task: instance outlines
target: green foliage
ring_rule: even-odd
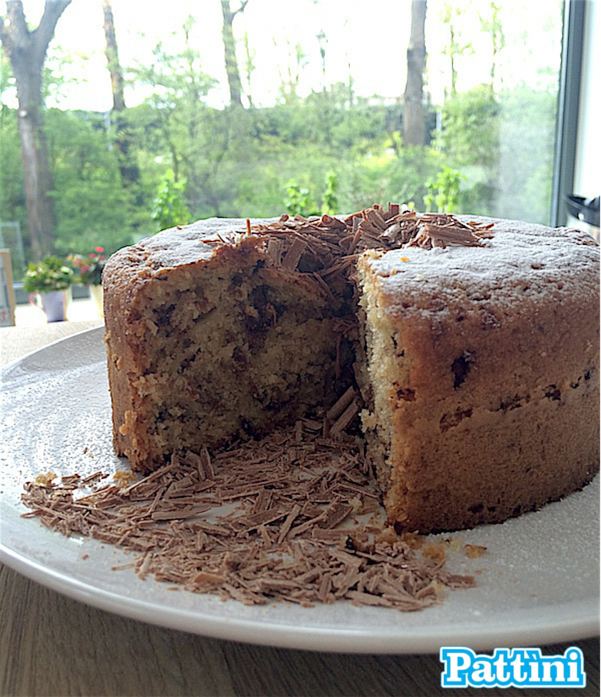
[[[434,145],[442,150],[448,158],[457,164],[479,164],[491,167],[495,165],[498,156],[499,138],[499,105],[495,94],[488,85],[481,85],[466,92],[447,99],[441,111],[442,130],[435,137]]]
[[[320,207],[314,203],[309,188],[303,188],[294,180],[289,181],[286,187],[286,196],[284,200],[284,205],[287,211],[291,216],[298,215],[306,216],[322,214],[323,215],[335,215],[338,211],[338,199],[337,195],[338,183],[338,174],[331,169],[326,172],[323,183],[323,190]]]
[[[28,241],[27,231],[28,227],[20,143],[16,110],[12,110],[3,105],[0,112],[0,217],[3,222],[10,221],[17,221],[25,238],[24,242]],[[17,259],[16,250],[12,250],[13,263]],[[20,276],[25,269],[21,268],[15,276]]]
[[[442,167],[443,159],[442,155],[433,149],[425,147],[401,148],[396,155],[392,146],[377,154],[372,153],[355,161],[340,163],[337,167],[340,181],[339,194],[341,211],[350,212],[372,205],[376,202],[384,203],[389,201],[404,204],[412,202],[418,210],[422,210],[425,193],[424,182]]]
[[[57,218],[56,239],[56,254],[65,255],[73,252],[82,253],[101,245],[110,253],[132,242],[132,231],[135,227],[137,213],[133,208],[132,193],[122,188],[116,154],[111,145],[108,124],[102,115],[83,112],[67,112],[51,108],[46,114],[46,127],[50,162],[54,183],[55,210]],[[144,206],[147,199],[142,198]]]
[[[433,144],[439,150],[447,167],[461,171],[463,176],[453,208],[457,212],[489,215],[545,223],[549,218],[553,165],[556,98],[554,93],[522,87],[494,93],[489,85],[483,85],[447,100],[441,112],[442,129],[436,136]]]
[[[444,2],[440,17],[441,23],[447,26],[448,40],[442,51],[449,59],[451,79],[450,90],[451,98],[457,94],[458,61],[465,55],[474,54],[474,49],[471,41],[466,41],[463,37],[462,24],[464,24],[464,17],[467,15],[468,5],[464,0],[454,0],[451,2]]]
[[[499,142],[497,177],[495,182],[496,194],[495,215],[534,222],[546,221],[551,207],[552,171],[553,171],[556,98],[553,93],[523,87],[502,92],[499,96],[500,114]]]
[[[148,64],[144,65],[139,63],[130,70],[130,77],[141,85],[145,85],[153,89],[152,95],[147,101],[156,109],[166,110],[171,112],[185,101],[201,102],[216,84],[216,80],[202,71],[200,61],[199,52],[191,48],[188,34],[186,34],[182,51],[178,54],[168,53],[160,41],[153,50],[153,60]]]
[[[43,100],[47,104],[51,101],[59,105],[64,101],[69,89],[87,82],[86,64],[91,54],[69,52],[54,41],[50,43],[42,73],[42,94]]]
[[[453,213],[456,209],[458,201],[459,188],[461,180],[466,178],[460,172],[445,165],[441,171],[435,177],[429,178],[426,182],[426,189],[427,191],[424,202],[427,211],[432,211],[436,205],[436,212]]]
[[[338,199],[337,195],[338,185],[338,175],[334,170],[330,170],[326,173],[325,182],[325,189],[322,198],[322,203],[321,210],[322,214],[333,215],[338,211]]]
[[[186,206],[185,199],[185,181],[176,181],[173,170],[169,169],[165,174],[159,187],[154,203],[152,214],[152,218],[157,224],[159,230],[186,224],[190,221],[190,214]]]
[[[506,39],[501,18],[501,13],[502,5],[492,0],[477,11],[482,32],[488,34],[490,38],[492,58],[490,70],[491,85],[494,85],[497,66],[497,60],[498,54],[506,47]]]
[[[216,110],[209,110],[204,101],[216,81],[202,71],[198,52],[190,48],[188,32],[186,33],[183,50],[180,54],[168,54],[160,43],[155,47],[152,61],[147,65],[139,65],[131,71],[131,75],[138,85],[144,85],[151,89],[152,93],[136,116],[140,117],[138,134],[142,148],[149,147],[155,158],[164,163],[163,168],[170,168],[174,171],[176,180],[187,179],[187,185],[192,194],[188,202],[195,211],[203,206],[203,198],[207,197],[212,207],[219,199],[205,184],[212,183],[223,159],[229,148],[230,130],[227,111],[223,110],[216,119]],[[132,119],[132,128],[136,128],[136,119]]]
[[[74,278],[74,273],[72,269],[64,264],[63,260],[55,257],[46,257],[43,261],[36,264],[30,263],[24,277],[24,290],[29,293],[40,292],[49,292],[57,290],[64,290],[72,285]]]
[[[309,190],[306,188],[301,188],[296,181],[293,180],[288,183],[284,203],[286,210],[291,216],[300,215],[307,216],[314,213],[312,206]]]

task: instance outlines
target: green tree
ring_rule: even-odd
[[[127,120],[124,87],[125,82],[120,61],[112,5],[110,0],[102,0],[107,63],[111,81],[111,90],[113,98],[112,110],[111,114],[115,133],[114,143],[117,151],[121,180],[125,187],[137,186],[140,179],[140,172],[132,146],[132,139]]]
[[[7,0],[5,17],[0,17],[0,37],[3,48],[10,60],[17,88],[19,127],[28,218],[33,256],[39,260],[53,249],[56,221],[52,195],[53,186],[49,165],[43,119],[44,109],[42,83],[43,69],[49,44],[53,37],[57,22],[72,0],[46,0],[43,13],[37,28],[33,30],[28,27],[21,0]]]
[[[457,94],[458,66],[458,62],[463,56],[474,52],[473,46],[471,41],[463,41],[460,26],[462,16],[466,13],[467,9],[465,0],[453,0],[453,2],[445,2],[440,17],[441,22],[447,26],[448,32],[448,41],[444,47],[443,52],[449,58],[450,76],[450,96],[453,97]]]
[[[132,231],[139,225],[147,230],[151,225],[149,196],[145,196],[137,206],[130,206],[129,194],[121,186],[118,164],[112,143],[107,119],[102,114],[53,108],[44,110],[44,127],[50,176],[53,183],[52,195],[55,220],[53,252],[63,256],[75,251],[86,253],[101,243],[110,252],[132,241]],[[3,220],[17,220],[23,230],[27,230],[27,215],[16,109],[10,109],[5,103],[0,110],[0,208]],[[59,69],[77,59],[56,49],[50,56],[44,70],[44,94],[52,94],[55,100],[59,100],[66,82]],[[25,246],[26,261],[34,259],[31,248]],[[15,277],[19,278],[23,270],[15,267]],[[11,73],[8,69],[3,74],[5,78]]]
[[[146,65],[137,65],[131,72],[137,82],[152,88],[152,95],[145,100],[145,109],[137,112],[146,122],[143,135],[151,139],[156,157],[167,161],[167,167],[173,169],[176,181],[185,178],[188,184],[188,202],[195,214],[201,214],[207,206],[215,209],[215,215],[219,212],[220,198],[212,184],[226,154],[232,134],[232,122],[234,117],[225,110],[217,111],[206,106],[206,96],[217,82],[202,70],[199,53],[191,47],[190,32],[193,24],[190,19],[183,28],[184,36],[183,51],[177,54],[168,54],[160,43],[154,48],[152,61]]]
[[[460,172],[445,165],[441,171],[434,177],[429,178],[425,183],[427,192],[424,201],[425,206],[428,211],[436,210],[436,212],[447,213],[452,213],[456,211],[461,180],[466,178]]]
[[[499,105],[496,97],[488,85],[481,85],[464,93],[458,94],[446,100],[441,112],[441,131],[436,135],[435,143],[445,154],[447,158],[458,165],[469,165],[476,164],[494,168],[498,160],[499,144]]]
[[[464,178],[461,189],[453,206],[454,212],[491,214],[494,209],[499,170],[501,122],[499,100],[489,85],[481,85],[447,99],[441,111],[441,128],[434,140],[434,144],[444,158],[444,162],[449,168],[460,170]]]
[[[307,216],[314,213],[314,209],[309,190],[310,189],[301,187],[295,180],[291,180],[286,187],[286,196],[284,203],[287,213],[292,216],[299,215]]]
[[[325,188],[323,193],[321,210],[322,214],[333,215],[338,212],[338,174],[333,170],[329,170],[326,174],[324,184]]]
[[[2,105],[0,109],[0,210],[2,222],[13,221],[18,222],[22,231],[27,230],[27,213],[18,125],[18,118],[15,110]],[[14,275],[18,278],[23,270],[15,267],[17,256],[12,249],[13,254],[11,259],[13,263]],[[27,258],[31,260],[30,253]]]
[[[254,106],[253,97],[253,77],[256,69],[255,60],[256,52],[251,47],[248,32],[245,32],[244,39],[244,74],[246,85],[246,94],[250,107]]]
[[[488,4],[487,8],[488,12],[484,12],[479,8],[478,15],[482,32],[490,35],[492,57],[491,55],[490,80],[491,88],[495,90],[499,54],[506,46],[505,34],[501,17],[501,5],[493,0]]]
[[[499,162],[494,181],[495,195],[493,215],[529,221],[547,223],[550,216],[554,151],[556,97],[553,92],[520,87],[512,90],[505,90],[499,94]]]
[[[287,59],[285,65],[278,65],[278,72],[280,79],[280,92],[282,99],[285,104],[296,104],[298,100],[298,90],[301,74],[308,64],[308,57],[300,43],[296,43],[293,47],[286,37],[284,41],[286,47]],[[278,41],[274,38],[274,45],[279,48]]]
[[[59,254],[66,255],[73,252],[86,253],[100,245],[109,253],[133,241],[132,234],[137,226],[149,229],[151,219],[147,200],[138,208],[131,209],[129,193],[122,187],[118,162],[104,116],[100,114],[49,109],[46,114],[46,128],[49,152],[49,162],[56,189],[54,199],[57,220],[55,248]]]
[[[185,200],[185,181],[176,181],[173,170],[169,169],[164,176],[159,187],[154,203],[152,217],[158,226],[158,230],[161,230],[179,225],[184,225],[190,222],[190,213],[187,208]]]

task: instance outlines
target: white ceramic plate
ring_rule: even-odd
[[[63,537],[42,527],[36,519],[24,519],[20,496],[24,481],[48,470],[58,475],[123,470],[127,465],[113,454],[109,402],[102,328],[69,337],[23,359],[2,371],[0,466],[0,558],[15,570],[66,595],[99,608],[150,623],[219,638],[293,648],[350,652],[409,653],[437,652],[442,645],[465,645],[477,650],[578,640],[596,635],[599,630],[599,478],[581,492],[518,519],[457,534],[467,543],[486,546],[489,553],[473,561],[458,553],[449,561],[453,571],[469,573],[485,568],[478,576],[479,587],[450,593],[443,604],[417,613],[355,606],[344,602],[307,609],[283,603],[251,608],[234,601],[222,602],[215,597],[168,590],[166,585],[138,578],[131,569],[111,572],[111,567],[128,561],[126,554],[93,540]]]

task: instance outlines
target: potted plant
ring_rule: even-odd
[[[91,297],[95,302],[100,317],[103,317],[102,273],[106,260],[104,254],[104,248],[101,246],[97,246],[94,251],[88,255],[74,254],[69,255],[68,259],[73,265],[77,271],[76,280],[89,288]]]
[[[72,285],[74,278],[74,273],[72,269],[65,265],[64,261],[56,257],[49,256],[39,263],[30,263],[25,273],[24,284],[24,291],[37,294],[41,300],[41,304],[49,322],[62,321],[67,319],[67,313],[72,293]]]

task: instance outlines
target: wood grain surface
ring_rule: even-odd
[[[437,655],[353,655],[281,649],[219,640],[153,626],[105,612],[63,596],[18,574],[8,567],[0,565],[0,696],[136,695],[267,696],[375,695],[416,696],[482,694],[483,689],[446,690],[440,687],[441,665]],[[99,325],[99,321],[58,323],[34,328],[0,328],[0,365],[5,365],[56,340]],[[579,646],[584,653],[588,687],[584,689],[483,690],[486,695],[540,694],[549,697],[599,694],[599,638],[592,638],[558,645],[541,647],[545,655],[562,654],[568,646]]]

